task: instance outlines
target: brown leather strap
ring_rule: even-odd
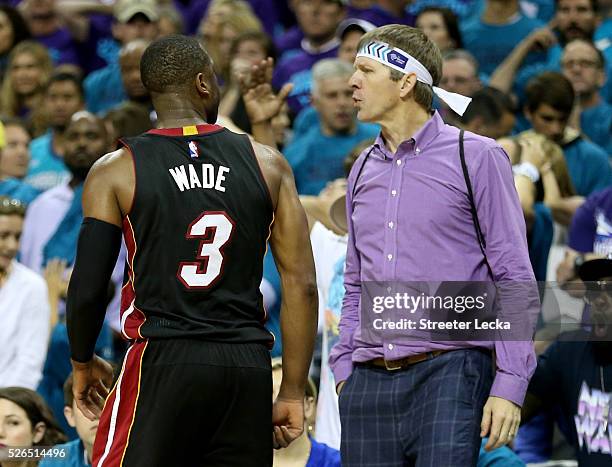
[[[437,351],[428,352],[415,355],[396,360],[386,360],[383,358],[377,358],[364,363],[379,367],[385,368],[388,370],[396,370],[403,369],[411,365],[425,361],[436,357],[443,353],[448,352],[445,350],[435,350]]]

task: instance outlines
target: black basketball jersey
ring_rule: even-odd
[[[200,125],[173,129],[159,129],[122,141],[133,157],[136,179],[134,197],[130,213],[124,218],[123,231],[128,253],[126,281],[122,291],[121,330],[128,339],[149,338],[194,337],[213,341],[273,343],[273,337],[263,326],[266,316],[259,287],[262,279],[263,259],[273,217],[272,201],[249,139],[246,135],[238,135],[216,125]]]

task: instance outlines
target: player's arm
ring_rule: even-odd
[[[275,165],[279,175],[278,194],[276,203],[275,216],[270,239],[271,246],[281,279],[282,293],[281,316],[281,327],[283,347],[283,377],[279,397],[291,399],[303,400],[304,390],[311,361],[318,320],[318,301],[314,262],[310,243],[308,223],[296,190],[292,172],[287,162],[281,154],[275,151]]]
[[[76,259],[68,290],[67,307],[67,326],[74,377],[73,388],[78,405],[86,416],[92,419],[98,416],[112,381],[112,370],[109,364],[94,355],[94,348],[105,317],[107,288],[116,262],[120,247],[122,214],[115,191],[115,183],[123,178],[117,170],[121,168],[117,156],[123,151],[118,151],[105,156],[94,164],[85,182],[83,193],[83,212],[84,218],[79,235]]]

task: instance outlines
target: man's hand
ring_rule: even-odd
[[[274,402],[272,415],[273,427],[273,447],[276,449],[285,448],[293,441],[302,435],[304,423],[304,404],[303,399],[298,400],[279,398]]]
[[[293,88],[293,84],[289,83],[284,85],[278,94],[274,94],[271,84],[273,65],[273,60],[269,58],[253,66],[249,75],[240,77],[240,86],[248,117],[252,125],[256,125],[270,120],[274,117],[279,114],[286,98]]]
[[[346,382],[346,379],[345,381],[341,381],[341,382],[337,384],[336,389],[337,395],[339,396]]]
[[[548,49],[557,43],[557,39],[555,35],[552,30],[552,27],[554,27],[554,23],[550,22],[547,26],[535,30],[524,40],[530,45],[530,50],[539,51],[544,51]]]
[[[492,396],[488,398],[483,410],[483,417],[481,423],[481,437],[489,436],[488,442],[485,446],[485,451],[491,451],[507,444],[516,436],[520,424],[521,414],[521,408],[513,402],[497,397]]]
[[[111,365],[100,357],[95,355],[92,359],[85,363],[77,362],[71,359],[73,370],[73,393],[77,406],[88,419],[93,421],[99,418],[106,399],[109,393],[113,378],[113,369]]]

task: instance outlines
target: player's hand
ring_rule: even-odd
[[[488,442],[485,446],[485,451],[491,451],[507,444],[515,438],[519,428],[521,417],[521,408],[513,402],[497,397],[492,396],[488,398],[483,410],[483,415],[481,423],[481,437],[489,436]]]
[[[274,94],[271,84],[273,65],[273,60],[269,58],[261,61],[258,65],[253,65],[249,74],[240,76],[240,87],[247,114],[252,125],[259,124],[270,120],[279,114],[286,99],[293,88],[293,85],[289,83],[284,85],[278,94]]]
[[[304,422],[304,404],[303,400],[284,399],[279,397],[274,403],[272,416],[273,426],[273,447],[276,449],[285,448],[293,441],[303,434]]]
[[[113,369],[111,365],[100,357],[95,355],[89,362],[83,363],[71,360],[73,369],[73,393],[77,406],[88,419],[93,421],[99,418],[106,399],[109,393],[113,378]]]

